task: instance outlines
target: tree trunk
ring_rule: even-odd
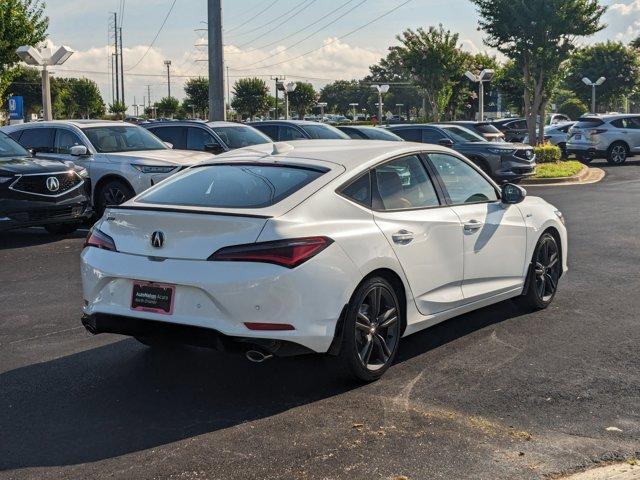
[[[540,141],[540,143],[544,143],[544,129],[546,118],[546,111],[548,103],[548,99],[544,99],[541,104],[538,115],[539,115],[540,121],[538,128],[538,138]]]
[[[525,60],[525,64],[523,68],[524,83],[523,102],[524,110],[524,114],[527,124],[528,136],[528,140],[530,145],[535,145],[536,136],[535,133],[535,121],[531,124],[532,108],[531,96],[530,87],[531,77],[528,63]]]

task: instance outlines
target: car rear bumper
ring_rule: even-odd
[[[607,154],[606,149],[598,148],[598,145],[583,143],[585,144],[575,143],[567,143],[566,149],[567,155],[586,156],[593,158],[606,158]]]

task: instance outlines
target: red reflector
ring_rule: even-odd
[[[111,237],[100,230],[94,227],[89,231],[88,237],[85,242],[85,247],[94,247],[98,248],[112,251],[116,251],[115,243]]]
[[[294,326],[288,324],[270,323],[266,323],[244,322],[246,327],[251,330],[276,331],[295,330]]]
[[[293,268],[303,263],[319,253],[331,244],[334,241],[330,238],[318,236],[274,241],[240,245],[222,248],[209,257],[209,260],[220,261],[232,261],[255,262],[271,263],[289,268]]]

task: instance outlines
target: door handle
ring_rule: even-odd
[[[412,232],[402,229],[392,235],[392,240],[393,238],[394,243],[401,245],[405,245],[410,243],[414,238],[414,234]]]
[[[484,225],[484,223],[474,219],[472,220],[468,220],[470,221],[464,223],[464,230],[469,232],[474,231],[480,228]]]

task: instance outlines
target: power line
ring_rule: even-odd
[[[254,69],[261,69],[281,65],[300,58],[325,48],[330,45],[355,33],[365,28],[370,25],[394,12],[405,5],[414,0],[405,0],[404,2],[380,15],[363,25],[339,37],[334,38],[330,41],[325,43],[321,46],[291,58],[268,65],[267,65],[252,68]],[[250,64],[236,68],[230,68],[231,70],[240,71],[246,71],[248,66],[254,65]]]
[[[280,0],[273,0],[269,5],[242,23],[231,28],[225,30],[225,33],[228,33],[241,27],[249,23],[253,20],[258,17],[278,2]]]
[[[177,0],[173,0],[172,4],[155,36],[147,49],[140,59],[132,66],[126,69],[127,72],[134,69],[139,65],[149,52],[154,45],[157,39],[165,25],[175,5]]]
[[[238,33],[233,33],[229,36],[242,36],[251,33],[269,25],[275,22],[283,19],[283,15],[279,15],[263,24],[256,27],[255,28]],[[301,6],[308,2],[310,0],[302,0],[301,2],[297,3],[294,7],[290,9],[288,13],[284,15],[285,19],[288,14],[293,12]]]

